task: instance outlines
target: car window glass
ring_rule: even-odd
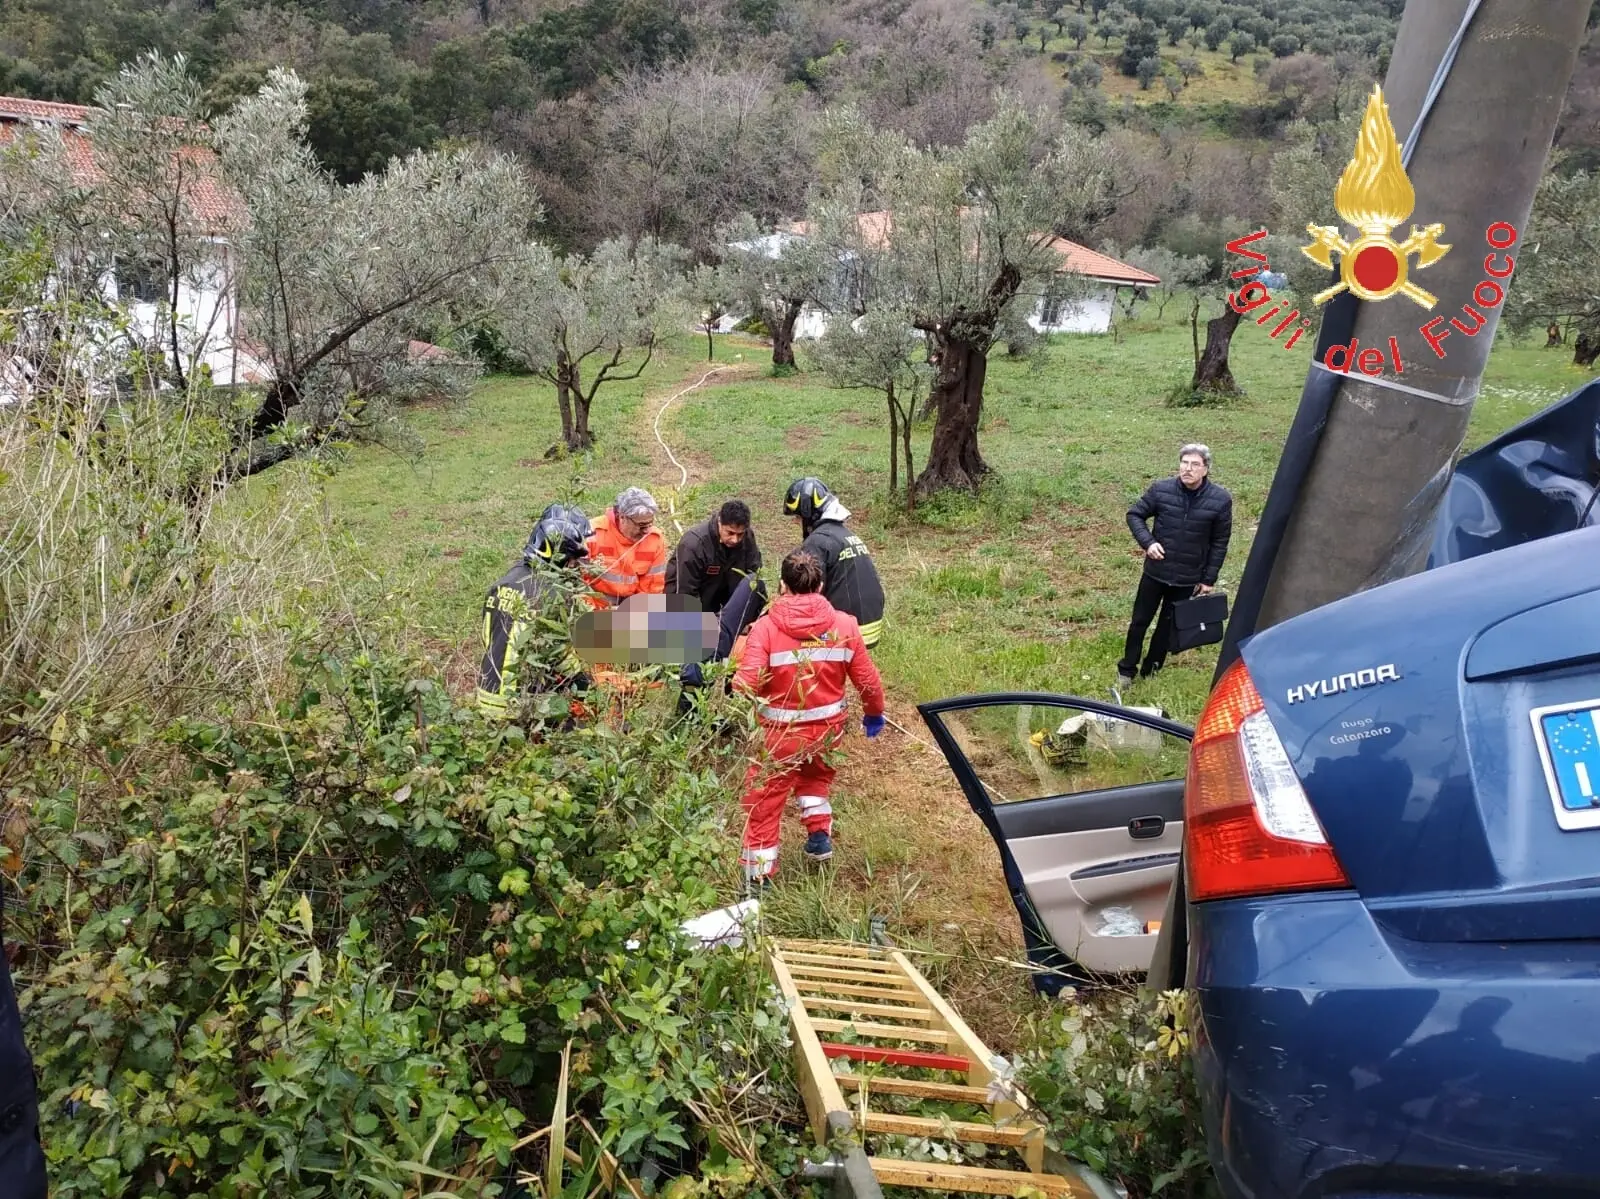
[[[994,804],[1002,804],[1182,778],[1187,770],[1188,740],[1136,722],[1069,707],[1023,704],[1004,704],[947,713],[941,716]]]

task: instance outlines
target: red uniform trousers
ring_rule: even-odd
[[[832,832],[830,789],[838,769],[824,760],[824,755],[842,746],[845,721],[835,720],[765,727],[765,751],[761,760],[752,763],[745,778],[742,804],[747,815],[740,859],[746,879],[769,877],[776,871],[783,809],[791,794],[798,803],[801,819],[807,833]]]

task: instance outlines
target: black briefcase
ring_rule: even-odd
[[[1171,652],[1175,653],[1222,641],[1228,612],[1227,596],[1219,591],[1176,602],[1173,607],[1173,626]]]

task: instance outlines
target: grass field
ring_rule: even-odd
[[[799,542],[798,529],[778,515],[783,491],[795,476],[817,473],[842,497],[877,561],[888,592],[888,632],[876,655],[891,695],[891,717],[912,736],[891,730],[871,744],[854,732],[835,802],[841,831],[833,870],[790,883],[772,906],[792,932],[821,936],[864,927],[868,912],[886,915],[895,934],[975,961],[996,952],[1018,954],[1019,937],[992,843],[966,807],[913,707],[919,701],[966,692],[1018,689],[1106,696],[1141,566],[1123,512],[1149,481],[1174,470],[1177,446],[1198,439],[1214,449],[1214,477],[1235,496],[1235,534],[1220,581],[1236,585],[1309,361],[1243,329],[1235,339],[1234,371],[1248,395],[1227,407],[1173,410],[1162,397],[1192,369],[1189,330],[1176,322],[1121,337],[1057,337],[1046,359],[1026,365],[999,358],[991,364],[980,444],[997,477],[983,498],[951,497],[908,516],[887,498],[887,422],[877,393],[832,390],[816,375],[770,378],[763,345],[744,338],[720,339],[709,364],[703,338],[683,337],[636,382],[602,393],[593,411],[598,451],[578,459],[545,459],[559,427],[552,393],[533,379],[487,379],[467,406],[419,411],[414,422],[428,449],[418,465],[374,449],[359,449],[326,486],[330,511],[416,604],[419,637],[449,660],[457,694],[471,693],[479,605],[485,588],[515,560],[536,512],[558,497],[598,515],[623,485],[645,484],[686,528],[732,495],[748,500],[768,563]],[[1499,339],[1470,428],[1474,446],[1588,380],[1563,353]],[[1192,722],[1208,690],[1216,650],[1184,654],[1128,697]],[[1021,983],[996,986],[989,966],[954,975],[948,983],[987,1036],[1003,1047],[1021,1016]],[[661,435],[688,472],[687,485],[651,431],[665,400]],[[799,878],[798,838],[785,842],[785,879]],[[713,366],[723,372],[680,398],[677,394]],[[924,426],[913,439],[919,463],[929,440]]]

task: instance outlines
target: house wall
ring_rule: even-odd
[[[264,366],[242,350],[236,352],[234,342],[239,327],[234,271],[235,265],[232,248],[220,240],[213,243],[213,257],[198,264],[178,286],[177,312],[185,364],[192,362],[209,367],[214,384],[225,386],[260,378]],[[160,301],[135,296],[126,299],[133,328],[140,339],[170,356],[171,349],[165,296]],[[123,300],[115,271],[102,277],[102,289],[110,301]]]
[[[1040,300],[1028,317],[1029,324],[1037,331],[1043,333],[1073,333],[1104,334],[1109,332],[1115,309],[1116,288],[1108,286],[1072,302],[1060,304],[1052,323],[1046,324],[1044,320],[1044,302]],[[807,305],[796,327],[796,339],[820,338],[827,327],[828,317],[825,312]]]
[[[1047,324],[1044,320],[1044,302],[1040,300],[1027,320],[1031,327],[1040,333],[1078,333],[1103,334],[1109,331],[1115,308],[1115,288],[1108,286],[1074,301],[1061,303],[1053,321]]]

